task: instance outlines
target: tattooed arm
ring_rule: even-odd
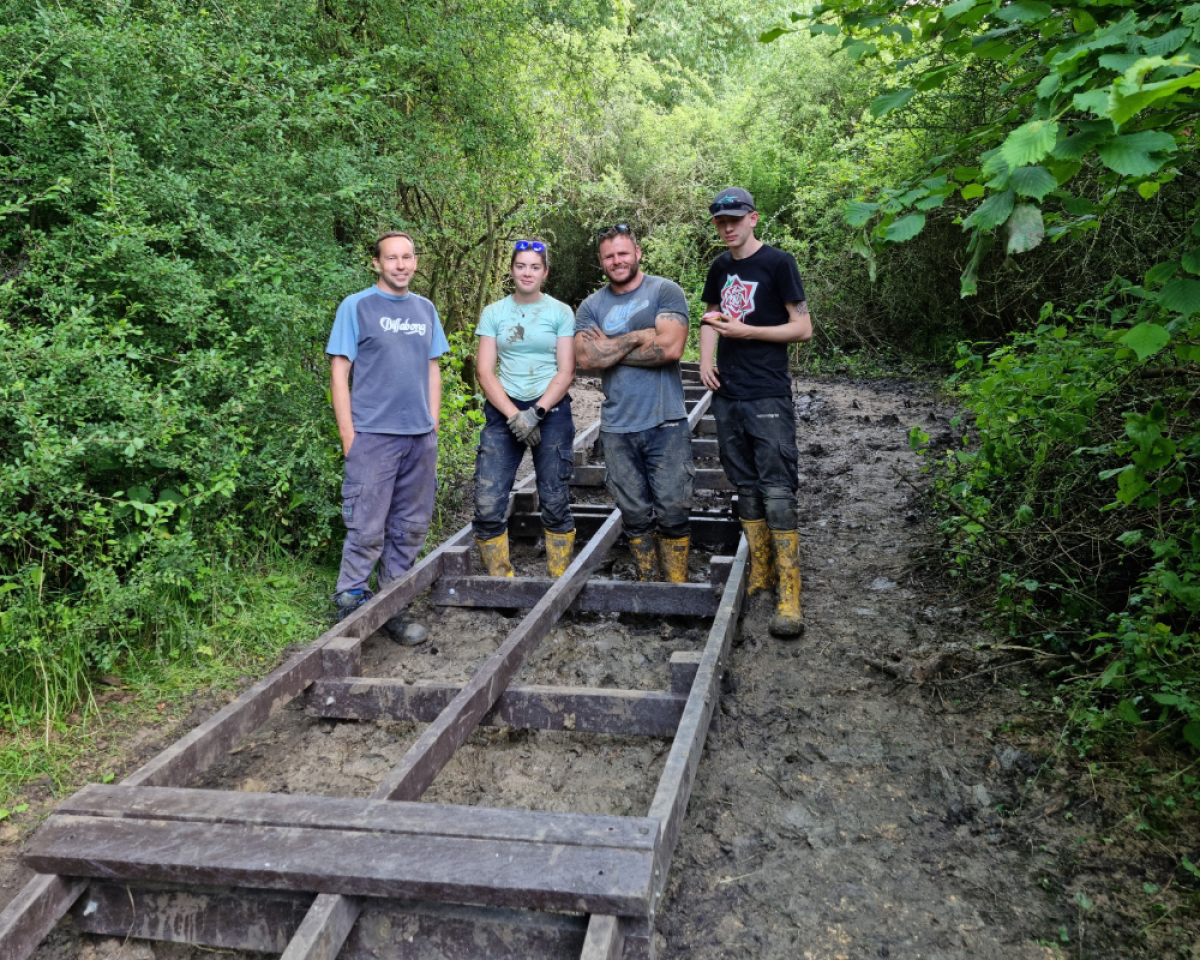
[[[788,343],[809,341],[813,332],[812,323],[806,301],[789,302],[786,306],[789,319],[787,323],[774,326],[751,326],[726,316],[702,322],[709,326],[721,336],[736,339],[751,339],[768,342]]]
[[[674,312],[663,312],[656,315],[653,341],[631,351],[621,362],[626,365],[644,367],[657,367],[679,360],[686,345],[688,333],[688,320],[686,315]]]
[[[599,327],[593,325],[586,328],[575,335],[575,353],[577,369],[587,371],[608,369],[619,363],[632,351],[654,340],[655,331],[650,329],[637,331],[610,338],[603,334]]]

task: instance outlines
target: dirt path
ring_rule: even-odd
[[[658,955],[669,958],[1037,958],[1066,957],[1054,943],[1060,927],[1082,933],[1067,890],[1047,894],[1034,880],[1049,856],[999,814],[1031,799],[1027,781],[1040,765],[1018,749],[992,742],[993,728],[1023,707],[1018,691],[995,686],[984,701],[957,703],[969,687],[904,681],[924,679],[921,668],[971,661],[973,646],[987,639],[946,593],[915,574],[914,559],[931,537],[913,490],[897,473],[919,484],[919,460],[907,447],[907,429],[918,422],[938,440],[950,440],[949,414],[924,389],[904,382],[799,381],[796,386],[801,458],[801,513],[806,637],[784,644],[766,634],[770,607],[762,597],[749,602],[725,682],[718,729],[708,742],[657,926]],[[666,754],[665,741],[559,733],[479,730],[426,793],[428,801],[644,816]],[[336,722],[310,718],[295,703],[254,734],[196,786],[366,797],[422,730],[417,724]],[[517,681],[664,689],[672,651],[700,649],[705,633],[694,620],[584,614],[565,616],[526,664]],[[492,611],[435,611],[415,606],[432,633],[430,644],[411,650],[374,636],[364,647],[364,674],[463,682],[517,622]],[[197,958],[212,952],[177,946],[84,941],[63,924],[39,951],[38,958]],[[12,897],[25,875],[10,844],[0,865],[0,904]],[[537,575],[545,561],[526,545],[513,551],[517,574]],[[600,575],[631,577],[627,553],[615,549]],[[707,555],[694,554],[692,579],[707,580]],[[1088,949],[1088,957],[1133,955]],[[577,416],[592,414],[592,404],[577,404]]]

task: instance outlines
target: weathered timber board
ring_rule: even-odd
[[[586,938],[581,953],[580,960],[621,960],[624,944],[624,937],[619,918],[609,915],[594,915],[590,918]]]
[[[729,651],[743,604],[749,551],[747,541],[743,538],[736,553],[721,600],[720,609],[715,618],[699,663],[685,710],[650,808],[650,817],[659,820],[662,830],[656,858],[654,908],[659,904],[671,862],[718,697],[720,680],[728,662]]]
[[[84,879],[41,874],[31,879],[0,914],[0,956],[7,960],[27,957],[35,950],[45,935],[67,911],[87,886],[88,881]]]
[[[707,584],[590,580],[568,609],[577,612],[635,613],[711,617],[717,612],[720,594]],[[504,578],[480,576],[476,577],[443,577],[434,585],[432,603],[444,606],[521,608],[534,606],[554,584],[554,580],[546,578]]]
[[[442,804],[183,788],[147,788],[90,784],[59,805],[53,816],[65,815],[128,820],[151,820],[340,830],[384,834],[411,835],[653,850],[657,833],[657,822],[641,818],[530,811]]]
[[[411,898],[486,905],[646,916],[655,858],[650,850],[327,829],[56,815],[46,822],[28,846],[23,860],[41,872],[119,880],[178,882],[244,886],[346,895]]]
[[[639,736],[674,737],[687,697],[666,692],[543,686],[510,686],[480,723],[487,726]],[[318,681],[309,692],[306,710],[310,715],[331,718],[366,720],[388,719],[431,723],[458,692],[458,687],[429,682],[406,683],[395,679],[358,679]]]
[[[312,894],[221,887],[123,884],[94,880],[72,911],[72,920],[81,932],[100,936],[147,939],[233,950],[281,953],[298,930],[306,912],[315,900]],[[414,944],[421,944],[421,956],[473,960],[579,960],[588,920],[581,916],[401,900],[366,899],[360,917],[339,955],[340,960],[378,960],[382,957],[414,956]]]

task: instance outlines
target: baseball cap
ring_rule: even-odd
[[[746,190],[734,187],[730,187],[718,193],[709,207],[710,213],[713,217],[721,215],[741,216],[756,211],[756,209],[752,195]]]

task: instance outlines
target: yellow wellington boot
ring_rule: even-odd
[[[774,542],[778,579],[778,602],[776,614],[769,624],[769,631],[774,636],[787,639],[798,637],[804,632],[800,599],[801,589],[801,579],[799,567],[799,536],[797,531],[783,531],[771,530],[771,535]]]
[[[778,581],[771,531],[767,528],[765,520],[742,520],[741,524],[749,545],[750,570],[747,592],[750,596],[775,588]]]
[[[498,577],[514,577],[509,557],[508,535],[506,531],[497,537],[486,540],[476,539],[486,569],[489,576]]]
[[[548,570],[551,578],[557,579],[566,571],[572,561],[575,536],[575,530],[563,533],[545,532],[545,540]]]
[[[629,546],[635,560],[639,581],[653,581],[657,579],[657,561],[656,540],[651,536],[646,536],[629,539]]]
[[[676,539],[658,539],[658,544],[662,568],[666,581],[672,583],[687,583],[687,566],[690,544],[690,536]]]

